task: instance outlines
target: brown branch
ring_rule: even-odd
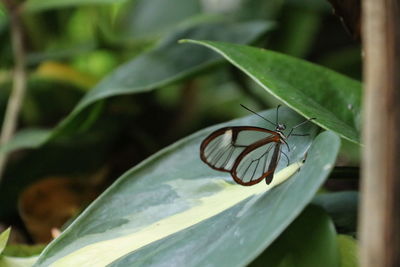
[[[363,152],[362,187],[362,202],[360,214],[360,245],[361,266],[365,267],[380,266],[391,267],[400,266],[400,143],[399,139],[400,127],[400,77],[399,73],[400,65],[400,13],[398,0],[363,0],[363,40],[365,56],[364,71],[365,82],[364,105],[364,121],[363,136],[365,147]]]
[[[26,60],[23,42],[23,32],[19,13],[13,1],[8,0],[3,0],[4,4],[8,10],[10,16],[11,38],[13,50],[14,64],[15,64],[13,76],[13,87],[9,98],[1,131],[0,140],[0,145],[3,145],[10,141],[14,134],[16,127],[26,88],[26,75],[25,64]],[[0,182],[7,158],[4,154],[0,156]]]

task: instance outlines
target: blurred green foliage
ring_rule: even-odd
[[[201,128],[247,114],[238,104],[244,104],[256,110],[275,107],[278,101],[263,91],[259,85],[207,49],[194,52],[197,47],[177,43],[178,39],[189,38],[211,39],[252,45],[281,52],[319,64],[356,79],[361,79],[361,46],[346,32],[326,1],[312,0],[304,1],[286,0],[229,0],[223,1],[201,0],[27,0],[18,2],[23,22],[25,46],[27,54],[28,89],[18,126],[22,134],[14,147],[1,147],[0,151],[22,148],[11,153],[0,191],[0,221],[24,227],[18,214],[18,198],[23,190],[33,183],[49,176],[87,176],[105,166],[109,171],[103,185],[107,186],[128,169],[165,146]],[[0,122],[2,122],[12,83],[13,64],[9,13],[0,2]],[[339,160],[340,165],[359,165],[358,146],[346,142]],[[354,209],[344,215],[335,209],[334,222],[344,222],[336,216],[354,216]],[[202,60],[195,61],[197,55]]]

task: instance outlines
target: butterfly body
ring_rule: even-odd
[[[210,134],[202,143],[200,147],[200,157],[207,165],[216,170],[230,173],[234,180],[239,184],[247,186],[253,185],[265,179],[267,185],[272,181],[274,172],[280,159],[282,144],[287,146],[286,137],[283,132],[286,127],[282,124],[278,124],[274,131],[259,127],[247,126],[226,127],[218,130]]]

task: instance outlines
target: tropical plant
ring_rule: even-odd
[[[0,265],[9,266],[206,266],[322,266],[356,266],[358,191],[357,193],[361,117],[360,46],[345,30],[325,1],[240,0],[236,1],[188,0],[28,0],[24,1],[2,0],[0,7],[0,72],[0,108],[4,132],[10,122],[19,118],[16,130],[10,125],[8,138],[3,138],[0,148],[0,226],[12,226],[0,235]],[[284,105],[279,111],[279,120],[289,129],[306,119],[317,118],[295,129],[306,136],[293,136],[288,139],[287,161],[282,155],[270,186],[264,182],[248,187],[236,184],[229,173],[212,170],[199,159],[199,144],[213,131],[222,127],[244,125],[272,128],[260,116],[275,121],[277,104]],[[15,240],[16,235],[29,244],[45,243],[38,250],[37,246],[6,245],[8,239]],[[26,95],[20,110],[12,102]],[[250,114],[240,104],[257,111],[259,115]]]

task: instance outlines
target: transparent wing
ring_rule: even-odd
[[[270,140],[265,140],[265,142],[260,142],[244,150],[238,157],[236,163],[233,167],[231,173],[232,176],[236,182],[242,185],[246,185],[246,186],[255,184],[259,182],[265,178],[268,185],[271,182],[278,162],[280,158],[280,149],[281,143]]]
[[[221,171],[231,172],[231,171],[236,163],[238,158],[244,151],[258,142],[277,138],[277,134],[275,132],[262,128],[256,127],[245,126],[241,127],[228,127],[217,130],[207,137],[202,143],[200,149],[200,155],[202,160],[207,164],[214,169]]]

